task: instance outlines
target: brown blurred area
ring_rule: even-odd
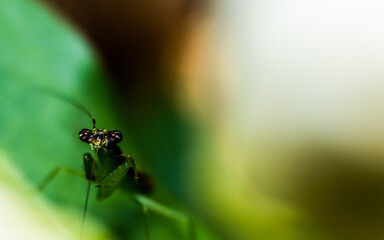
[[[185,45],[185,39],[192,21],[198,20],[207,10],[210,1],[193,0],[139,1],[129,1],[121,0],[112,2],[100,0],[96,1],[54,0],[41,0],[58,11],[68,20],[84,33],[101,57],[110,75],[120,89],[129,90],[130,94],[139,91],[145,91],[156,87],[160,78],[172,76],[181,54]]]
[[[284,170],[290,173],[286,182],[291,181],[291,186],[284,190],[289,189],[284,198],[304,210],[310,218],[310,222],[319,230],[324,234],[322,237],[326,239],[382,239],[383,235],[382,228],[384,217],[384,195],[383,191],[384,187],[384,176],[382,164],[382,156],[373,154],[351,152],[328,144],[308,144],[306,149],[297,157],[296,162],[292,167],[288,167]]]

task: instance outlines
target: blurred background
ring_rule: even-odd
[[[0,133],[0,179],[1,239],[70,239],[77,239],[86,187],[84,180],[61,173],[42,195],[33,190],[54,167],[63,166],[81,170],[81,155],[90,148],[77,139],[79,129],[92,127],[86,115],[66,103],[45,94],[41,89],[51,89],[81,101],[95,116],[98,128],[119,129],[125,136],[120,148],[134,156],[137,166],[152,175],[155,188],[152,198],[193,218],[197,225],[197,239],[383,239],[384,235],[384,67],[384,16],[382,12],[384,4],[379,1],[335,1],[273,0],[243,1],[155,0],[147,1],[125,0],[109,1],[39,0],[0,0]],[[92,189],[85,239],[145,239],[145,220],[139,208],[125,192],[117,192],[107,200],[98,203],[94,197],[96,190]],[[186,226],[151,211],[149,215],[152,239],[187,239]]]

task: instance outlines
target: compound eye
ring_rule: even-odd
[[[116,131],[110,131],[108,135],[108,141],[114,144],[116,144],[120,142],[121,142],[122,138],[122,133],[120,131],[114,130]]]
[[[91,130],[87,129],[82,129],[79,133],[79,139],[84,142],[89,143],[90,143],[90,139],[91,139],[93,135]]]

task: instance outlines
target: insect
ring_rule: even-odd
[[[94,154],[88,153],[83,153],[83,165],[84,171],[83,173],[76,170],[65,167],[57,167],[43,180],[39,187],[41,191],[50,183],[59,172],[63,171],[84,178],[88,181],[80,233],[82,235],[86,217],[89,197],[92,184],[95,184],[97,189],[97,199],[102,200],[107,198],[115,192],[117,188],[130,191],[134,199],[141,207],[146,219],[146,239],[150,240],[150,233],[148,217],[148,209],[170,218],[177,220],[187,225],[188,231],[188,239],[195,239],[195,229],[194,224],[190,218],[184,214],[160,204],[141,193],[149,192],[152,187],[145,173],[137,170],[134,160],[130,154],[123,153],[118,145],[122,141],[123,137],[121,131],[96,128],[96,120],[84,105],[76,100],[56,92],[47,91],[49,93],[74,106],[89,116],[92,121],[92,129],[85,128],[79,131],[78,137],[81,141],[89,144]]]

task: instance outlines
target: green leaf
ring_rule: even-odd
[[[92,124],[90,119],[83,113],[74,107],[58,98],[46,94],[40,89],[49,89],[77,99],[85,105],[97,119],[100,127],[120,129],[113,118],[111,94],[103,70],[85,41],[64,21],[34,1],[24,0],[1,0],[0,5],[0,95],[2,99],[0,103],[0,151],[7,156],[7,160],[17,167],[24,182],[36,186],[56,167],[63,166],[79,170],[82,168],[82,153],[89,151],[89,146],[78,139],[78,132],[83,128],[90,128]],[[45,193],[51,201],[73,207],[79,220],[77,224],[80,229],[81,212],[84,204],[86,180],[60,173],[47,188]],[[96,211],[99,206],[93,205],[91,200],[89,210],[107,222],[115,216],[103,217],[113,211],[115,206],[122,206],[120,199],[114,199]],[[129,207],[123,211],[131,211]],[[91,213],[87,218],[91,221]],[[129,220],[129,213],[125,219]],[[74,234],[78,235],[78,228]]]
[[[79,239],[80,227],[80,215],[76,214],[71,208],[63,206],[59,208],[37,194],[36,189],[33,188],[20,177],[20,173],[11,163],[8,159],[7,155],[0,151],[0,191],[1,195],[0,200],[0,220],[1,224],[0,233],[0,239],[30,239],[32,235],[34,239],[63,239],[74,240]],[[95,240],[110,239],[114,237],[109,233],[105,227],[89,218],[88,218],[83,237],[84,240],[89,239]]]
[[[88,150],[89,146],[78,141],[77,134],[80,129],[91,126],[91,121],[85,114],[62,100],[43,93],[40,89],[50,89],[78,99],[86,105],[97,117],[100,122],[110,124],[113,115],[107,107],[110,99],[107,84],[99,64],[84,41],[75,34],[64,21],[54,16],[35,2],[23,0],[1,0],[0,5],[0,93],[3,99],[0,103],[0,131],[2,135],[0,142],[0,147],[23,172],[27,180],[35,184],[39,183],[49,171],[58,166],[65,166],[79,169],[82,163],[82,154]],[[76,179],[68,178],[66,182],[57,182],[56,191],[51,192],[51,196],[57,199],[73,201],[73,195],[83,191]],[[69,196],[63,189],[68,189],[68,184],[76,186],[71,188],[73,194]]]

